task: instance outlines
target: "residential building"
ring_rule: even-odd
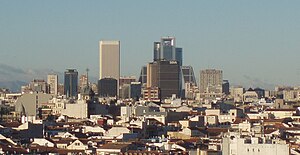
[[[38,93],[34,92],[35,93],[28,94],[24,94],[16,100],[15,104],[15,108],[17,112],[18,112],[22,115],[29,116],[34,116],[34,117],[38,115],[39,111],[38,112],[38,108],[42,107],[42,105],[47,105],[48,101],[54,96],[51,94]]]
[[[252,154],[259,155],[274,154],[274,155],[278,154],[283,155],[289,155],[290,153],[289,148],[289,144],[287,144],[283,141],[279,139],[268,139],[264,137],[241,137],[240,135],[236,134],[230,134],[223,137],[222,142],[222,154],[225,155],[254,155]]]
[[[236,87],[232,88],[232,95],[235,103],[236,102],[242,102],[243,100],[243,95],[245,91],[244,88],[240,86],[241,87]]]
[[[29,89],[33,92],[38,92],[47,93],[49,92],[48,85],[46,81],[42,79],[34,79],[34,80],[30,82],[29,87]]]
[[[222,96],[222,94],[223,74],[222,70],[211,69],[207,69],[205,70],[201,70],[200,73],[200,92],[201,98],[221,98]]]

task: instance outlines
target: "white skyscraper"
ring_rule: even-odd
[[[120,69],[120,41],[100,41],[99,44],[100,55],[99,53],[100,59],[99,58],[100,63],[100,69],[99,73],[100,73],[99,79],[108,78],[113,78],[117,80],[117,88],[119,88]]]
[[[50,89],[49,91],[51,95],[52,94],[57,95],[58,93],[58,75],[54,74],[49,74],[47,77],[47,84],[49,85]]]

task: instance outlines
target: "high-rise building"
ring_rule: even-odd
[[[159,60],[163,60],[174,61],[174,60],[178,61],[179,66],[181,66],[183,62],[182,49],[183,48],[177,48],[175,43],[175,37],[162,37],[160,42],[154,42],[153,60],[155,61]]]
[[[142,86],[142,87],[146,86],[147,82],[147,66],[143,66],[141,69],[140,76],[138,81],[141,82]]]
[[[147,69],[147,87],[150,88],[158,87],[160,91],[160,95],[161,99],[164,99],[170,97],[175,93],[178,97],[180,93],[179,88],[180,88],[179,83],[179,75],[180,71],[179,66],[177,61],[158,60],[148,64]]]
[[[64,93],[68,99],[70,97],[73,98],[77,98],[78,94],[78,73],[76,69],[67,69],[64,74]]]
[[[87,86],[88,80],[88,78],[86,74],[82,74],[79,79],[79,89],[80,91]]]
[[[117,84],[117,80],[113,78],[103,78],[98,81],[98,95],[101,97],[116,97],[117,95],[118,89]]]
[[[175,52],[176,47],[175,43],[175,38],[173,37],[163,37],[162,39],[161,37],[161,42],[160,55],[160,59],[171,60],[175,60],[176,58],[176,50]]]
[[[141,97],[141,82],[131,82],[130,87],[130,91],[129,95],[130,95],[129,97],[134,99],[137,100]]]
[[[30,82],[29,87],[29,89],[33,92],[38,92],[49,93],[48,85],[45,80],[41,79],[34,79],[34,80]]]
[[[152,49],[154,49],[153,53],[154,51],[153,56],[153,60],[155,61],[160,60],[160,51],[161,45],[160,47],[161,43],[159,42],[154,42],[154,48]]]
[[[182,87],[181,97],[185,98],[189,98],[189,99],[193,98],[194,93],[197,86],[196,79],[194,74],[193,67],[191,66],[181,66],[181,89]]]
[[[222,92],[226,95],[229,95],[230,93],[230,87],[229,80],[223,80],[222,88]]]
[[[131,84],[131,82],[136,82],[136,77],[134,76],[127,76],[129,77],[125,76],[124,76],[120,77],[120,79],[119,84],[121,88],[124,84]]]
[[[202,94],[202,97],[214,97],[212,98],[222,97],[222,89],[223,79],[223,75],[221,70],[211,69],[207,69],[205,70],[201,70],[200,73],[200,94]]]
[[[183,59],[183,49],[181,48],[175,48],[175,60],[178,61],[180,67],[181,65],[182,67]]]
[[[181,69],[182,76],[182,80],[183,84],[187,83],[191,83],[196,86],[197,86],[196,79],[194,74],[193,67],[191,66],[182,66]]]
[[[120,41],[101,41],[99,42],[100,68],[100,74],[99,78],[100,80],[104,78],[113,78],[117,80],[117,92],[119,88],[120,70]]]
[[[47,76],[47,84],[48,84],[50,88],[49,93],[52,94],[57,95],[58,93],[58,75],[54,74],[50,74],[48,75]]]

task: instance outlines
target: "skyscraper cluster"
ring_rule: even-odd
[[[195,99],[195,94],[199,93],[201,98],[215,98],[222,97],[223,87],[227,88],[229,83],[223,84],[223,78],[222,71],[220,70],[211,69],[201,70],[200,75],[200,84],[198,87],[193,68],[192,66],[183,66],[183,49],[176,46],[176,41],[175,37],[162,37],[159,42],[154,42],[153,51],[153,61],[142,67],[138,81],[137,83],[135,77],[123,77],[120,80],[120,41],[112,40],[111,41],[103,40],[99,42],[99,79],[97,88],[99,97],[129,98],[134,95],[136,99],[142,96],[147,96],[147,100],[161,101],[175,95],[178,97],[190,99]],[[78,89],[82,89],[88,83],[86,82],[88,77],[83,75],[80,79],[80,85],[77,84],[78,78],[78,73],[75,69],[70,69],[65,72],[64,93],[67,97],[76,97],[78,93]],[[55,82],[55,76],[49,75],[48,79],[51,84],[54,79]],[[51,86],[51,92],[55,93],[57,89],[53,83]],[[137,95],[138,91],[141,94]]]

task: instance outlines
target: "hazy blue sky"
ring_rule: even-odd
[[[85,68],[90,68],[92,75],[98,77],[99,55],[98,44],[99,40],[121,40],[121,65],[122,75],[139,75],[140,67],[151,61],[153,56],[153,42],[159,40],[163,36],[174,36],[178,47],[183,47],[184,55],[184,64],[193,66],[197,76],[200,69],[211,68],[222,69],[224,73],[224,78],[228,79],[233,83],[239,84],[260,82],[274,84],[296,85],[300,83],[300,1],[296,0],[285,1],[281,0],[253,0],[249,1],[233,0],[210,0],[204,1],[196,0],[192,1],[176,0],[155,0],[151,1],[131,0],[127,1],[123,0],[116,1],[110,0],[95,0],[81,1],[73,0],[29,1],[10,1],[0,0],[0,63],[7,64],[15,67],[27,69],[31,68],[35,69],[42,68],[63,72],[67,68],[77,68],[80,73],[84,72]]]

